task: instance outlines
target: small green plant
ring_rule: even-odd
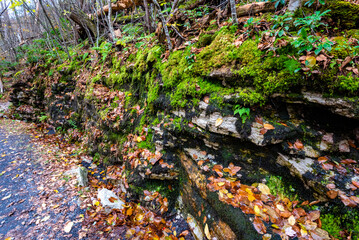
[[[290,22],[293,20],[293,13],[287,12],[283,15],[274,15],[271,20],[273,24],[272,28],[270,29],[272,30],[271,33],[272,36],[281,37],[287,34],[289,30],[290,26]]]
[[[306,51],[311,51],[314,49],[315,54],[317,55],[324,49],[330,52],[334,43],[334,42],[329,41],[327,37],[323,40],[321,36],[316,35],[317,28],[328,25],[322,22],[321,23],[321,18],[327,14],[330,10],[323,11],[325,12],[316,11],[313,15],[307,16],[303,18],[299,18],[294,21],[294,25],[297,27],[300,27],[296,39],[291,43],[294,47],[299,49],[298,53]]]
[[[253,31],[253,30],[257,30],[257,26],[259,25],[260,19],[251,17],[252,18],[250,18],[246,21],[248,22],[244,24],[244,27],[247,28],[246,32],[249,33]]]
[[[234,115],[239,114],[240,118],[241,116],[242,122],[242,123],[246,123],[245,122],[250,116],[250,108],[241,107],[240,105],[236,105],[234,109]]]
[[[188,67],[183,71],[187,71],[192,69],[193,65],[195,62],[195,55],[196,54],[192,53],[184,58],[186,59],[186,60],[188,64]]]
[[[101,53],[102,59],[101,57],[102,62],[105,62],[106,59],[110,52],[111,52],[112,48],[112,43],[105,41],[98,47],[93,47],[93,49],[99,51],[100,55]]]
[[[71,119],[68,120],[68,124],[69,124],[71,128],[76,129],[78,128],[75,121]]]
[[[46,116],[45,113],[40,113],[43,114],[39,117],[39,121],[42,122],[46,121],[48,118],[47,114]]]

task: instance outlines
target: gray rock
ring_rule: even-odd
[[[113,192],[105,188],[104,188],[100,190],[99,189],[97,196],[97,197],[100,201],[103,207],[108,207],[112,209],[118,209],[120,210],[124,208],[123,206],[125,203]],[[109,198],[113,198],[115,199],[113,202],[109,200],[111,199]]]
[[[88,171],[85,167],[81,166],[79,166],[76,170],[77,177],[79,186],[87,186],[88,182]]]
[[[88,171],[85,167],[81,166],[76,167],[78,168],[74,168],[65,172],[64,174],[67,175],[76,175],[78,182],[79,186],[87,186],[88,182],[88,176],[87,178],[88,172]]]
[[[323,95],[317,93],[303,92],[303,96],[305,100],[311,103],[317,104],[328,107],[333,113],[344,116],[350,118],[354,118],[358,119],[359,117],[356,113],[357,104],[348,100],[341,98],[326,98],[322,96]]]

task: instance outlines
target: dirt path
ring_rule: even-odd
[[[69,178],[64,178],[61,174],[67,167],[71,169],[71,162],[65,158],[69,155],[69,152],[63,152],[56,148],[56,144],[53,142],[45,147],[39,139],[42,138],[34,132],[31,132],[31,124],[27,124],[19,121],[0,119],[0,239],[79,239],[78,233],[81,228],[82,214],[85,212],[79,207],[80,203],[77,196],[76,189],[74,181]],[[58,170],[55,166],[59,165]]]

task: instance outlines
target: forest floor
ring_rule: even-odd
[[[73,182],[69,179],[64,178],[60,173],[66,168],[70,168],[74,162],[69,161],[59,165],[59,160],[64,159],[71,152],[61,150],[53,143],[46,143],[52,136],[48,135],[49,138],[40,135],[34,129],[34,124],[25,123],[20,121],[4,119],[0,119],[0,239],[78,239],[83,217],[84,210],[79,207],[80,203]]]

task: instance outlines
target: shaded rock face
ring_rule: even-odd
[[[343,198],[358,195],[359,191],[351,182],[359,182],[356,177],[359,171],[356,165],[345,168],[338,164],[347,159],[359,160],[359,120],[356,103],[343,99],[324,98],[318,94],[304,93],[299,97],[274,96],[272,103],[257,109],[252,108],[250,117],[244,122],[238,115],[234,116],[202,101],[197,107],[182,109],[170,109],[167,100],[156,103],[153,110],[163,122],[149,127],[153,132],[152,141],[157,151],[164,153],[162,158],[174,168],[162,168],[158,162],[151,168],[151,174],[146,173],[146,168],[140,165],[136,167],[131,175],[127,176],[130,184],[141,188],[147,182],[154,181],[176,186],[177,191],[170,204],[174,209],[179,194],[183,203],[180,208],[183,213],[189,213],[194,226],[198,226],[195,234],[200,239],[208,235],[217,239],[262,239],[253,226],[249,215],[243,213],[239,208],[235,208],[220,201],[217,192],[208,191],[208,171],[199,165],[202,160],[212,166],[219,165],[226,167],[231,163],[242,168],[235,176],[243,183],[248,184],[266,182],[270,175],[281,176],[295,187],[303,199],[313,200],[317,199],[339,205],[343,203],[327,196],[328,184],[335,184],[335,189]],[[18,82],[14,84],[11,100],[18,112],[23,118],[35,120],[36,114],[43,111],[49,113],[51,123],[56,127],[76,127],[84,129],[87,133],[86,139],[93,154],[98,153],[111,162],[122,162],[118,137],[133,132],[141,116],[140,112],[134,117],[126,113],[115,121],[111,121],[100,115],[100,111],[111,104],[102,102],[98,99],[87,99],[84,92],[77,92],[74,81],[70,80],[65,83],[57,83],[51,86],[50,94],[46,95],[43,89],[34,87],[30,82]],[[180,127],[174,127],[171,119],[179,119]],[[133,117],[133,125],[128,124]],[[103,93],[109,89],[102,89]]]

